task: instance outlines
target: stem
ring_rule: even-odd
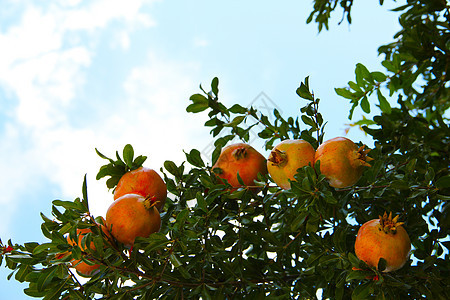
[[[313,101],[314,115],[314,121],[317,127],[317,132],[316,130],[317,136],[317,140],[319,144],[321,143],[319,139],[320,139],[320,128],[321,124],[319,124],[318,117],[318,101],[317,103],[316,99],[314,95],[314,92],[312,92]]]

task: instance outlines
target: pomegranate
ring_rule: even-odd
[[[267,161],[267,168],[270,175],[276,184],[280,187],[286,190],[290,189],[291,187],[289,180],[295,180],[294,176],[297,172],[298,169],[304,166],[309,165],[313,166],[314,162],[314,157],[315,151],[311,144],[303,140],[299,139],[297,140],[285,140],[279,143],[271,152]]]
[[[77,271],[80,274],[88,277],[93,275],[99,271],[100,264],[89,264],[81,260],[82,259],[76,260],[75,259],[71,261],[72,268],[73,266]],[[86,234],[92,232],[90,228],[85,228],[81,229],[77,229],[77,234],[78,240],[73,240],[67,235],[67,240],[70,245],[79,245],[82,251],[86,251],[88,249],[95,250],[94,242],[92,242],[88,245],[82,246],[82,240]],[[109,233],[104,225],[100,225],[101,228],[105,235],[109,236]],[[60,258],[64,257],[67,253],[63,253],[58,256]],[[87,259],[93,262],[95,260]]]
[[[336,137],[325,142],[316,149],[314,161],[320,161],[320,171],[326,177],[329,182],[330,186],[337,188],[342,188],[354,185],[361,178],[365,166],[370,167],[369,161],[374,160],[366,155],[371,150],[369,149],[364,150],[365,146],[358,147],[354,142],[347,138],[343,137]]]
[[[158,173],[152,169],[144,167],[139,168],[128,172],[123,175],[119,181],[114,192],[114,200],[115,200],[126,194],[137,194],[146,197],[150,197],[152,203],[156,203],[156,208],[160,211],[163,209],[167,195],[167,188],[165,183]]]
[[[243,143],[237,143],[224,147],[222,150],[217,161],[212,168],[213,172],[221,179],[225,179],[233,187],[235,188],[243,186],[239,183],[237,174],[239,174],[245,186],[253,186],[255,180],[257,180],[258,173],[264,175],[268,173],[265,157],[252,147],[250,145]]]
[[[360,228],[357,235],[355,245],[355,252],[357,257],[371,267],[377,267],[380,258],[386,259],[386,268],[382,272],[388,272],[398,270],[405,264],[408,259],[411,248],[411,244],[410,239],[406,231],[403,227],[404,222],[398,222],[399,215],[393,218],[391,212],[388,217],[386,213],[384,215],[379,217],[379,219],[373,219],[363,224]]]
[[[150,197],[143,198],[143,196],[136,194],[127,194],[120,197],[109,206],[106,215],[106,223],[107,227],[116,240],[128,246],[133,246],[136,237],[147,237],[151,234],[159,231],[161,226],[161,220],[160,215],[155,203]]]

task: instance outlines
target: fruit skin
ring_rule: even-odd
[[[246,186],[253,186],[258,177],[258,173],[264,175],[268,174],[266,161],[265,157],[252,147],[250,145],[243,143],[237,143],[224,147],[222,150],[217,161],[212,168],[212,171],[221,179],[227,180],[230,185],[235,188],[242,187],[238,180],[237,173],[240,176]]]
[[[383,217],[371,220],[363,224],[360,228],[357,235],[355,243],[355,253],[357,257],[371,267],[377,267],[380,258],[384,258],[386,261],[386,268],[382,272],[388,272],[398,270],[405,264],[408,259],[411,248],[411,244],[409,236],[403,226],[403,222],[397,222],[398,216],[393,219],[390,213],[389,218],[385,212]]]
[[[128,172],[123,175],[119,181],[114,192],[114,200],[115,200],[126,194],[130,194],[131,193],[140,195],[144,197],[151,196],[152,198],[152,202],[156,202],[156,206],[160,212],[163,209],[167,195],[167,188],[165,183],[158,173],[152,169],[144,167],[139,167],[139,168]]]
[[[84,276],[89,277],[94,275],[98,272],[100,268],[100,264],[94,264],[92,265],[85,262],[80,259],[75,261],[75,259],[71,261],[72,268],[73,267],[76,269],[78,273]],[[88,233],[92,232],[90,228],[85,228],[81,229],[77,229],[77,233],[78,239],[77,241],[72,240],[68,235],[67,240],[69,244],[73,246],[75,245],[79,245],[82,251],[86,251],[88,249],[95,250],[94,242],[90,243],[89,247],[85,246],[81,246],[81,242],[84,236]],[[109,236],[109,233],[105,225],[99,225],[100,227],[105,234],[105,235]]]
[[[100,271],[101,264],[94,264],[92,265],[88,264],[80,259],[81,260],[73,260],[71,263],[72,267],[74,267],[77,271],[77,272],[83,276],[88,277],[90,277],[94,275]]]
[[[127,194],[120,197],[109,206],[106,215],[106,225],[116,240],[128,246],[133,246],[136,237],[147,237],[151,234],[159,231],[161,226],[161,218],[158,210],[149,197],[145,198],[143,196],[136,194]]]
[[[371,166],[367,161],[374,160],[366,155],[371,149],[364,150],[365,146],[359,147],[352,141],[350,139],[343,137],[336,137],[325,142],[316,149],[314,163],[320,160],[320,171],[326,177],[329,182],[330,186],[337,188],[344,188],[354,185],[359,180],[363,173],[365,166],[369,167]]]
[[[295,180],[294,176],[299,168],[309,165],[313,166],[314,162],[315,150],[309,142],[299,139],[295,140],[285,140],[276,145],[272,150],[267,161],[267,166],[268,172],[276,184],[280,187],[286,190],[290,189],[291,187],[289,180]]]

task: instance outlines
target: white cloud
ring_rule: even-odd
[[[123,21],[129,26],[144,26],[146,27],[155,25],[155,23],[149,15],[141,12],[144,5],[150,4],[155,1],[143,0],[130,0],[126,1],[118,0],[100,0],[96,1],[89,1],[86,7],[85,4],[79,8],[75,8],[64,15],[64,27],[70,30],[84,30],[91,31],[96,29],[105,27],[109,23],[116,20]],[[52,6],[51,11],[59,12],[59,6]]]
[[[189,95],[198,92],[198,75],[201,67],[194,62],[176,61],[150,50],[147,58],[131,70],[122,86],[124,98],[93,105],[100,111],[92,113],[98,117],[94,124],[73,125],[74,116],[70,115],[83,90],[87,75],[98,56],[96,35],[101,31],[115,30],[114,26],[108,27],[114,20],[125,23],[116,37],[120,46],[131,51],[133,46],[129,38],[130,33],[138,26],[150,26],[154,24],[150,16],[141,11],[145,1],[90,1],[88,7],[80,8],[80,1],[69,1],[60,6],[53,5],[46,9],[30,6],[23,14],[19,22],[0,34],[0,44],[9,46],[2,48],[4,55],[0,57],[0,87],[8,91],[17,102],[9,116],[2,138],[6,141],[0,145],[0,156],[9,160],[2,164],[0,188],[7,191],[0,200],[0,205],[15,203],[0,211],[0,216],[4,221],[0,232],[0,236],[10,236],[8,225],[15,214],[21,214],[16,205],[22,205],[26,202],[17,191],[34,188],[29,183],[49,182],[59,187],[56,198],[70,200],[81,195],[82,177],[87,173],[88,191],[92,213],[96,216],[105,214],[113,195],[106,189],[105,180],[97,181],[95,177],[100,166],[106,162],[95,154],[94,148],[111,157],[127,143],[131,143],[135,149],[135,153],[149,156],[145,165],[159,172],[165,160],[172,160],[178,164],[185,160],[184,150],[201,149],[209,142],[198,137],[208,138],[208,131],[202,127],[206,117],[186,113]],[[104,85],[105,98],[109,97],[108,87]],[[41,199],[49,207],[52,199]],[[110,48],[115,45],[108,40]]]
[[[3,120],[0,124],[4,129],[1,133],[0,153],[2,169],[0,181],[0,189],[4,191],[0,200],[1,207],[0,216],[2,220],[1,236],[8,236],[8,225],[17,206],[27,200],[21,198],[21,191],[33,189],[32,184],[48,180],[59,186],[62,199],[66,197],[70,199],[80,195],[83,175],[88,172],[88,180],[94,187],[92,191],[93,199],[98,198],[106,204],[109,198],[105,186],[94,180],[99,166],[103,163],[94,151],[95,147],[103,146],[107,149],[117,149],[118,145],[130,137],[128,132],[132,131],[133,123],[112,131],[107,131],[113,124],[108,124],[109,120],[119,120],[124,123],[120,110],[107,121],[102,128],[93,128],[85,123],[83,128],[74,127],[69,121],[69,115],[72,103],[82,89],[87,74],[95,56],[98,42],[96,37],[100,31],[112,29],[110,25],[115,22],[122,23],[121,42],[124,47],[129,43],[129,33],[135,29],[154,25],[154,20],[144,11],[144,7],[153,1],[90,1],[86,7],[79,1],[67,1],[60,5],[53,4],[45,8],[31,5],[26,6],[16,23],[3,26],[0,36],[2,51],[0,58],[0,86],[14,103],[12,111],[7,112],[8,120]],[[150,113],[138,109],[140,122],[150,117]],[[137,133],[133,135],[135,139],[144,139]],[[47,204],[53,199],[44,199]],[[138,99],[136,93],[132,98]]]

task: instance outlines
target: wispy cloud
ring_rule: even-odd
[[[94,214],[104,214],[111,201],[103,182],[95,182],[95,174],[103,162],[93,151],[96,146],[109,155],[115,155],[107,152],[122,148],[126,143],[131,143],[136,147],[136,152],[149,155],[148,166],[159,170],[165,159],[182,160],[183,145],[191,145],[191,139],[195,132],[193,123],[186,122],[185,109],[187,98],[198,83],[191,80],[199,68],[196,64],[161,58],[150,49],[148,59],[131,70],[122,88],[124,98],[93,106],[100,109],[93,115],[106,116],[92,124],[80,122],[76,126],[71,122],[73,109],[83,90],[90,68],[99,54],[97,36],[102,32],[115,29],[111,24],[115,22],[122,24],[118,42],[123,48],[133,47],[128,36],[137,28],[153,26],[155,22],[146,10],[151,1],[112,1],[108,0],[90,1],[86,5],[74,0],[42,7],[32,5],[26,6],[16,23],[5,25],[0,33],[0,43],[2,47],[0,59],[0,88],[6,91],[9,96],[8,101],[14,101],[8,119],[0,122],[2,141],[0,151],[2,169],[0,181],[0,190],[7,190],[0,199],[0,206],[9,208],[0,210],[0,218],[4,219],[0,232],[0,236],[9,236],[9,220],[17,205],[25,201],[18,192],[30,187],[30,182],[49,181],[59,187],[60,197],[79,197],[83,174],[88,173],[91,203]],[[104,86],[105,99],[115,97],[108,94],[108,87]],[[52,199],[44,199],[48,204]],[[100,77],[98,84],[103,84]]]

